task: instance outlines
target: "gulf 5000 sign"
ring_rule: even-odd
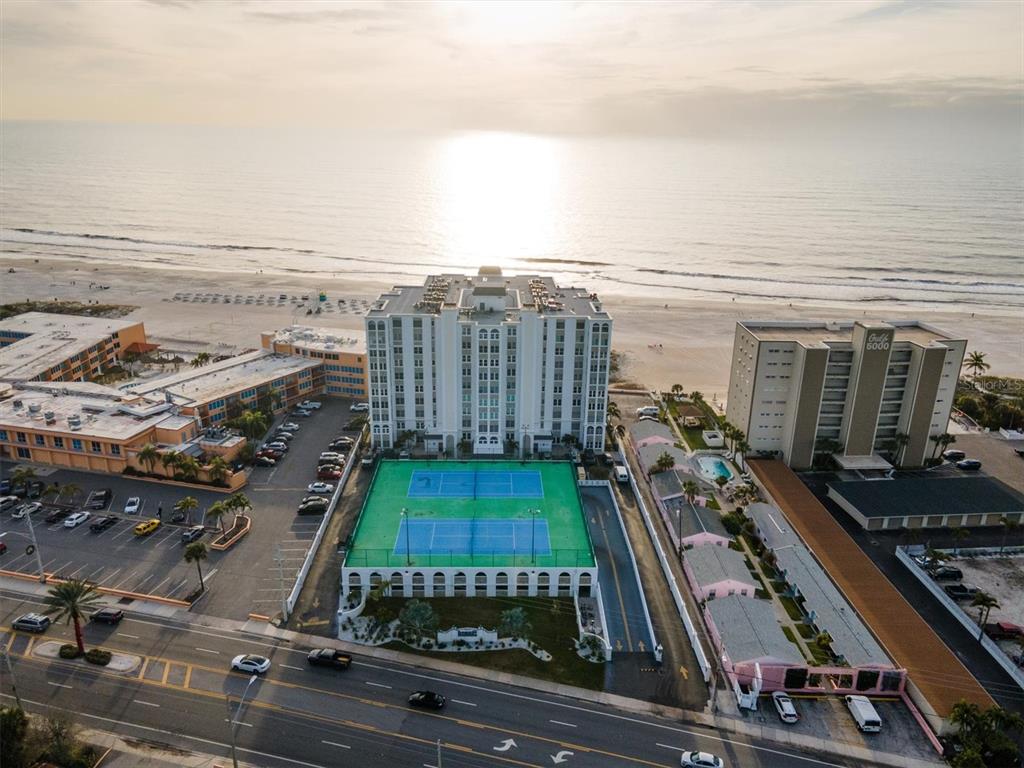
[[[888,334],[884,333],[869,333],[865,347],[866,351],[885,351],[889,349],[890,345],[890,338]]]

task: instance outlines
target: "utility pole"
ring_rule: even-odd
[[[287,595],[285,589],[285,585],[283,567],[283,555],[280,547],[280,543],[278,543],[275,550],[275,561],[278,565],[279,577],[279,582],[281,597],[282,624],[288,621],[288,614]]]
[[[9,651],[5,648],[0,649],[2,654],[11,678],[11,686],[18,708],[23,710],[22,702],[18,693],[13,667],[10,660]]]
[[[441,740],[439,738],[436,743],[437,747],[437,759],[436,768],[442,768]]]
[[[410,534],[409,527],[410,529],[410,523],[408,515],[408,511],[406,508],[402,508],[401,512],[401,516],[404,522],[406,546],[406,555],[407,567],[411,567],[411,557]]]
[[[258,679],[258,675],[253,673],[239,701],[238,710],[238,718],[233,717],[231,709],[231,705],[230,694],[225,694],[228,718],[231,753],[233,768],[238,768],[238,764],[236,750],[236,735],[241,716],[245,698],[254,682]]]
[[[31,517],[31,513],[26,513],[25,518],[28,526],[34,552],[36,559],[39,572],[39,580],[41,584],[46,584],[46,576],[43,568],[43,564],[34,529]]]
[[[540,509],[531,509],[531,561],[534,566],[536,563],[535,546],[536,524],[536,516]]]

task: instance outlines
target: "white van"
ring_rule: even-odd
[[[655,417],[659,416],[660,409],[655,405],[636,408],[636,417],[648,416]]]
[[[629,474],[625,465],[619,464],[614,465],[614,471],[615,479],[620,483],[627,483],[629,480]]]
[[[21,503],[21,499],[16,496],[10,495],[6,496],[0,497],[0,511],[6,511]]]
[[[881,718],[867,697],[859,695],[848,695],[844,697],[848,708],[856,723],[859,730],[868,733],[876,733],[881,731]]]

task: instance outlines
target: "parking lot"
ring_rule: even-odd
[[[199,503],[192,520],[200,524],[208,506],[226,496],[217,492],[109,475],[35,467],[37,476],[47,484],[76,485],[79,490],[73,499],[79,509],[92,491],[108,487],[113,495],[105,511],[92,511],[92,518],[75,528],[65,528],[62,522],[46,523],[47,508],[31,516],[45,571],[62,576],[85,579],[104,587],[182,599],[199,584],[195,565],[184,562],[180,535],[185,526],[168,522],[175,503],[185,496],[193,496]],[[322,399],[323,408],[307,418],[287,416],[276,420],[302,422],[287,454],[274,468],[253,468],[249,484],[241,490],[253,504],[251,533],[226,553],[210,550],[202,569],[209,590],[192,610],[222,617],[244,619],[251,612],[274,614],[291,587],[323,515],[296,515],[296,509],[309,483],[315,480],[317,457],[350,420],[350,400]],[[25,554],[29,542],[27,521],[14,519],[8,511],[0,517],[0,532],[9,550],[0,556],[0,568],[28,574],[37,573],[36,555]],[[132,534],[135,522],[157,516],[162,511],[163,524],[153,533],[141,538]],[[120,518],[116,524],[102,532],[91,532],[89,525],[108,512]],[[143,499],[139,515],[123,515],[125,501],[134,495]],[[3,476],[9,476],[15,465],[4,461]],[[67,494],[58,500],[69,502]],[[203,540],[209,543],[211,532]]]

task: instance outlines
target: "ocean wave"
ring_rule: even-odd
[[[190,248],[208,250],[239,251],[262,251],[304,254],[308,255],[315,254],[315,250],[276,246],[201,243],[185,241],[168,241],[143,239],[126,236],[44,230],[32,228],[16,227],[9,230],[19,233],[52,237],[72,238],[156,246]]]

